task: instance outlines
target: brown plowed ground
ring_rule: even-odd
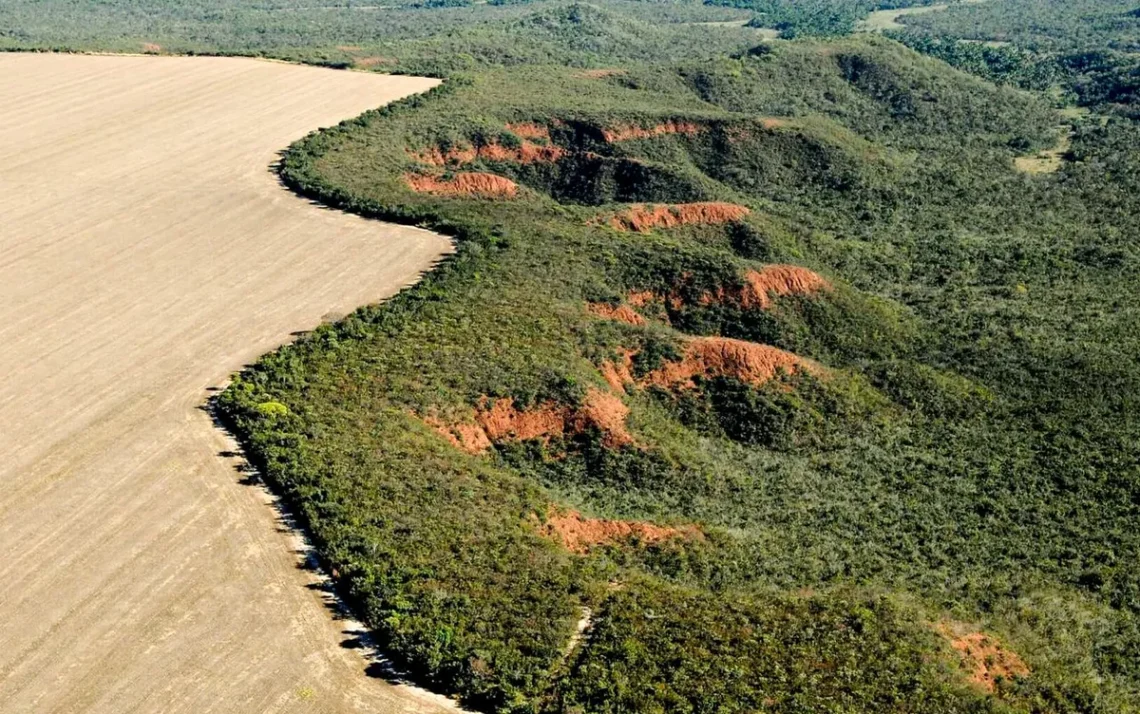
[[[440,236],[318,208],[280,188],[269,168],[278,151],[308,132],[434,85],[434,80],[322,69],[244,59],[0,54],[0,456],[0,712],[208,713],[441,711],[448,702],[367,676],[361,651],[344,647],[359,626],[329,616],[317,575],[299,568],[301,545],[281,522],[262,488],[242,484],[233,459],[218,455],[234,448],[200,407],[231,372],[330,314],[382,299],[414,280],[451,246]]]

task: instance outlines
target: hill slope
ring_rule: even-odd
[[[1139,213],[1122,180],[1138,130],[1122,121],[1081,129],[1060,175],[1034,178],[1014,169],[1014,156],[1054,142],[1058,117],[1039,99],[966,76],[882,39],[782,44],[734,59],[595,72],[559,67],[492,68],[449,81],[443,90],[310,137],[291,148],[281,171],[292,187],[333,206],[448,231],[460,242],[457,257],[392,302],[363,310],[266,358],[242,375],[218,402],[271,482],[294,504],[346,593],[389,648],[420,678],[485,709],[584,711],[1021,711],[1120,711],[1137,707],[1137,530],[1136,312],[1129,299],[1137,263],[1127,239]]]

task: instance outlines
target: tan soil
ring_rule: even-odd
[[[650,544],[684,536],[700,538],[700,531],[694,525],[682,528],[660,526],[647,522],[598,519],[586,518],[576,511],[571,510],[564,513],[551,513],[542,528],[543,534],[557,540],[566,548],[572,552],[580,554],[588,553],[591,548],[595,546],[635,539],[643,544]]]
[[[644,127],[630,124],[617,126],[602,130],[603,137],[607,143],[617,143],[625,141],[652,138],[669,135],[675,135],[696,136],[706,129],[702,126],[693,122],[675,121],[668,121],[649,127]]]
[[[162,52],[162,46],[158,44],[154,43],[143,43],[141,47],[143,53],[152,54],[157,54]]]
[[[1011,680],[1015,677],[1024,677],[1030,675],[1030,669],[1018,655],[1005,647],[993,637],[983,632],[971,631],[956,623],[943,623],[935,627],[948,641],[961,658],[963,665],[970,673],[968,679],[970,683],[989,692],[994,692],[996,679]]]
[[[590,389],[580,407],[575,408],[550,402],[527,409],[518,409],[511,398],[502,398],[495,400],[485,399],[476,411],[473,423],[449,424],[432,415],[421,417],[422,421],[453,445],[471,454],[484,454],[495,442],[537,439],[544,440],[580,433],[595,426],[603,433],[603,444],[615,448],[635,442],[625,426],[629,410],[619,397],[600,390]]]
[[[667,388],[690,388],[695,386],[693,379],[698,376],[707,377],[719,376],[735,378],[755,386],[761,385],[784,373],[793,374],[800,371],[817,372],[821,369],[813,363],[792,353],[771,346],[722,337],[698,337],[688,340],[685,346],[683,359],[667,363],[644,377],[642,383]]]
[[[589,312],[599,317],[618,321],[637,326],[643,325],[647,322],[645,318],[634,310],[630,305],[624,304],[615,306],[607,303],[590,303],[586,306]]]
[[[395,293],[451,248],[447,240],[423,230],[390,225],[320,208],[281,189],[269,169],[279,150],[307,133],[436,84],[436,80],[348,72],[236,58],[1,54],[0,64],[0,310],[0,554],[0,710],[7,712],[323,713],[445,711],[448,701],[366,675],[365,651],[343,647],[362,627],[330,616],[320,574],[299,567],[308,551],[280,519],[264,489],[242,484],[236,460],[218,455],[235,449],[200,406],[236,370],[332,313],[342,314]]]
[[[717,202],[700,202],[683,204],[653,204],[635,205],[605,221],[613,228],[622,231],[645,232],[660,228],[671,228],[684,225],[697,224],[721,224],[739,220],[750,213],[747,207],[729,203]]]
[[[422,174],[406,174],[404,178],[410,188],[417,192],[448,196],[469,196],[487,198],[511,198],[517,195],[518,185],[506,178],[493,174],[477,172],[458,173],[450,179]]]

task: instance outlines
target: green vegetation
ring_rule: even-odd
[[[288,152],[282,174],[297,191],[366,215],[428,225],[457,235],[460,253],[415,289],[318,331],[246,372],[219,402],[277,487],[289,496],[365,619],[419,676],[482,707],[525,710],[751,711],[759,697],[772,711],[814,711],[823,692],[842,692],[847,711],[1121,711],[1137,705],[1136,528],[1135,311],[1128,296],[1136,265],[1128,240],[1138,215],[1125,170],[1138,129],[1118,120],[1081,126],[1061,175],[1040,179],[1013,170],[1012,157],[1053,144],[1058,118],[1046,102],[951,71],[884,39],[779,44],[766,53],[671,66],[629,64],[624,74],[597,77],[555,66],[489,69],[452,80],[442,89],[310,137]],[[485,397],[513,399],[516,405],[582,404],[588,391],[608,389],[598,368],[624,349],[636,351],[635,377],[677,358],[686,334],[723,335],[771,344],[819,361],[831,374],[757,386],[730,377],[699,379],[694,390],[629,387],[623,394],[636,444],[613,448],[597,430],[498,446],[485,457],[452,446],[412,415],[467,422]],[[542,534],[550,502],[600,517],[699,525],[703,537],[654,543],[618,542],[573,556]],[[1021,653],[1033,674],[1003,681],[992,696],[965,684],[953,654],[929,624],[948,619],[975,623]],[[715,199],[752,207],[740,222],[634,233],[596,225],[629,201],[682,202]],[[719,289],[732,295],[746,270],[787,262],[822,271],[836,286],[825,293],[779,299],[768,311],[700,298]],[[442,169],[416,163],[414,152],[480,145],[522,146],[507,125],[540,123],[563,155],[551,164],[490,160]],[[522,185],[516,198],[441,197],[409,190],[406,172],[494,172]],[[584,310],[587,302],[621,303],[632,291],[678,296],[642,312],[657,319],[642,327],[596,318]],[[597,611],[597,626],[567,662],[562,651],[583,605]],[[611,143],[602,130],[671,124],[698,128]],[[253,408],[270,399],[288,405],[289,414],[267,418]],[[869,608],[875,623],[862,633],[847,626]],[[873,643],[885,651],[872,667],[862,655]]]
[[[761,43],[749,29],[683,24],[742,17],[735,10],[684,3],[539,4],[393,10],[391,25],[328,26],[327,34],[288,36],[288,13],[275,13],[265,33],[251,33],[258,7],[237,4],[230,26],[195,4],[137,17],[115,1],[38,32],[28,3],[0,3],[6,46],[102,47],[191,36],[178,26],[194,11],[200,51],[245,51],[334,63],[382,55],[396,68],[446,74],[442,87],[304,138],[285,154],[280,175],[299,194],[367,216],[427,226],[456,237],[458,253],[411,290],[319,329],[247,368],[215,402],[267,479],[297,513],[338,587],[390,654],[418,679],[484,710],[528,712],[1126,712],[1140,710],[1140,374],[1140,316],[1133,295],[1140,265],[1133,237],[1140,231],[1140,134],[1121,84],[1125,29],[1089,38],[1111,63],[1098,65],[1084,40],[997,47],[959,43],[950,24],[989,5],[909,17],[905,44],[878,35]],[[468,426],[500,400],[564,419],[546,438],[502,439],[480,454],[461,449],[451,425]],[[661,376],[689,358],[694,344],[719,345],[774,359],[768,345],[805,359],[759,380],[745,369],[694,369],[690,384]],[[720,202],[749,208],[718,221],[628,231],[610,223],[636,203]],[[635,530],[579,549],[555,537],[568,508],[592,518],[654,523],[673,537]],[[516,182],[515,196],[443,195],[413,190],[407,177],[430,177],[440,185],[474,171]],[[817,272],[830,286],[756,296],[749,287],[773,263]],[[1072,126],[1071,146],[1056,173],[1028,175],[1013,160],[1055,146],[1063,121]],[[982,631],[1020,659],[963,657],[957,646]],[[631,441],[615,438],[613,422],[589,415],[599,393],[621,402]],[[807,12],[827,4],[763,3],[749,12]],[[782,28],[787,35],[845,33],[847,14],[837,28]],[[1070,101],[1105,112],[1081,117],[1056,111]],[[628,322],[598,316],[621,307],[637,312]],[[1078,5],[1111,15],[1118,9],[1108,0]],[[593,623],[571,649],[584,607]],[[108,23],[77,35],[84,14]],[[149,30],[170,12],[168,36]],[[628,379],[613,376],[628,355]]]

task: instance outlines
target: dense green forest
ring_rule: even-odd
[[[393,659],[420,681],[487,712],[1127,712],[1140,710],[1140,384],[1140,316],[1133,295],[1140,270],[1140,134],[1126,95],[1081,94],[1095,73],[1071,60],[1093,47],[1119,62],[1126,31],[1078,38],[1063,8],[1035,26],[1055,43],[973,44],[957,24],[981,11],[1012,39],[1022,26],[995,10],[1006,0],[906,17],[908,31],[882,35],[776,28],[797,39],[767,40],[739,23],[757,15],[824,8],[827,3],[750,2],[745,10],[687,2],[612,2],[392,9],[390,24],[342,26],[345,6],[313,34],[264,4],[187,5],[152,16],[127,3],[49,5],[76,22],[36,29],[30,2],[0,2],[0,40],[12,47],[108,48],[150,42],[199,51],[237,51],[446,76],[442,87],[306,137],[283,156],[281,178],[299,194],[366,216],[421,225],[455,236],[458,252],[412,289],[318,329],[245,370],[214,403],[266,479],[295,510],[342,593]],[[1108,16],[1120,9],[1108,0],[1071,5]],[[1103,73],[1112,88],[1123,75],[1117,63]]]

